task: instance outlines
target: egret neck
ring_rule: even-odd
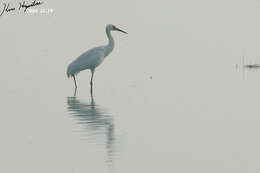
[[[111,34],[111,30],[107,28],[106,29],[106,33],[109,41],[107,45],[105,47],[105,57],[112,52],[112,51],[114,47],[114,40]]]

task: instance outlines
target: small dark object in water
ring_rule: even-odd
[[[252,64],[250,65],[244,65],[245,68],[260,68],[260,64]]]

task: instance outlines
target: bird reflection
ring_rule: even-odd
[[[92,142],[94,142],[99,145],[96,146],[102,146],[106,148],[107,156],[107,160],[106,160],[109,165],[112,164],[114,156],[115,141],[114,128],[113,118],[104,108],[99,105],[96,104],[92,94],[91,95],[91,99],[89,103],[85,103],[78,99],[77,100],[76,93],[76,89],[73,97],[67,97],[67,108],[68,110],[73,116],[77,121],[81,129],[84,129],[84,133],[83,137],[85,137]]]

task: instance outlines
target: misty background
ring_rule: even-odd
[[[251,172],[259,172],[259,122],[260,72],[256,69],[243,69],[243,56],[245,64],[260,63],[260,53],[259,49],[260,37],[259,32],[260,0],[229,0],[209,1],[203,0],[193,1],[153,1],[144,0],[121,1],[117,0],[107,1],[58,1],[43,0],[44,4],[35,8],[53,9],[53,13],[41,14],[8,13],[0,18],[1,34],[0,93],[1,97],[0,122],[0,172],[61,172],[65,173],[102,172],[153,172],[166,171],[175,172]],[[74,92],[73,80],[66,77],[66,69],[68,64],[89,48],[106,44],[105,26],[110,23],[130,33],[126,35],[118,32],[112,32],[115,42],[115,49],[95,71],[94,82],[94,95],[92,99],[89,92],[90,71],[84,71],[77,76],[78,88],[77,96],[73,98]],[[7,1],[14,4],[18,1]]]

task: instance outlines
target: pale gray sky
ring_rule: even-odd
[[[245,63],[260,63],[260,25],[260,0],[221,0],[215,1],[199,0],[195,1],[185,0],[163,0],[159,1],[137,0],[126,1],[114,0],[107,1],[95,0],[65,1],[45,0],[41,8],[55,10],[50,14],[10,14],[0,17],[1,35],[0,91],[2,108],[0,110],[0,162],[4,164],[0,168],[0,172],[24,172],[28,173],[45,172],[81,173],[86,172],[108,172],[106,164],[108,137],[114,138],[114,144],[111,144],[117,158],[113,164],[115,172],[182,172],[223,172],[230,173],[259,172],[259,141],[258,137],[259,125],[259,89],[260,85],[258,71],[245,71],[241,69],[242,57],[245,56]],[[105,125],[100,136],[90,136],[92,141],[82,140],[81,132],[90,128],[86,124],[80,124],[80,118],[72,115],[83,110],[76,105],[74,112],[66,98],[73,95],[73,81],[65,76],[67,65],[87,49],[107,43],[105,27],[109,22],[127,31],[128,35],[117,32],[112,33],[115,40],[115,48],[100,67],[96,69],[94,80],[95,101],[101,117],[110,117],[108,125],[115,129],[109,131]],[[90,73],[86,71],[80,73],[77,77],[79,88],[78,98],[75,102],[86,108],[90,105],[89,88]]]

